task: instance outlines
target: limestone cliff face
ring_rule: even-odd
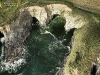
[[[36,6],[32,6],[21,9],[20,10],[20,14],[18,18],[17,18],[15,22],[14,22],[10,25],[6,25],[2,27],[0,27],[1,31],[2,32],[4,33],[5,41],[5,62],[4,60],[5,64],[7,62],[11,62],[17,60],[23,56],[21,55],[24,50],[25,50],[24,45],[24,43],[26,39],[30,34],[30,30],[32,29],[32,23],[34,23],[33,17],[35,17],[39,22],[40,26],[46,26],[53,17],[54,15],[58,15],[64,17],[66,19],[66,23],[64,27],[65,27],[66,32],[70,30],[71,29],[76,28],[80,28],[88,23],[87,19],[86,21],[86,16],[82,15],[83,14],[78,14],[78,13],[77,11],[74,15],[73,10],[75,10],[71,8],[66,5],[58,4],[50,4],[52,5],[48,5],[43,7]],[[84,12],[83,13],[84,15]],[[5,65],[6,67],[6,64]]]
[[[93,12],[100,14],[100,0],[68,0],[68,1],[73,3],[74,4],[78,7],[84,9],[88,11]]]
[[[32,17],[36,17],[38,20],[40,25],[42,26],[46,26],[47,23],[52,19],[54,15],[59,15],[65,18],[66,19],[65,30],[68,31],[73,28],[79,28],[83,26],[86,22],[85,18],[81,15],[77,14],[72,14],[72,11],[73,9],[65,5],[59,4],[50,4],[52,5],[48,5],[44,7],[34,6],[28,7],[24,9],[27,9],[28,10]]]

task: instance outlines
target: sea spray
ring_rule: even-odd
[[[17,69],[21,69],[19,67],[23,65],[21,64],[26,64],[26,60],[24,59],[20,59],[18,60],[16,62],[16,60],[13,62],[3,62],[1,67],[2,67],[3,72],[4,71],[8,71],[8,73],[12,73],[13,71],[15,73],[19,70]]]
[[[55,37],[55,35],[50,32],[46,30],[44,33],[40,33],[43,34],[50,34],[55,40],[59,40]]]
[[[6,60],[3,60],[1,61],[0,72],[8,71],[9,74],[13,72],[14,73],[19,72],[17,71],[21,69],[21,67],[22,67],[27,63],[26,59],[28,55],[28,53],[25,46],[24,48],[23,46],[23,51],[18,54],[20,54],[20,58],[17,60],[6,62]]]

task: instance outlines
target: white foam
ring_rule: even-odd
[[[44,33],[40,33],[43,34],[50,34],[55,40],[59,40],[55,37],[55,35],[50,32],[46,30]]]
[[[70,46],[67,46],[69,53],[71,50]]]
[[[2,53],[0,57],[1,58],[1,62],[0,66],[1,64],[0,71],[0,72],[4,71],[8,71],[10,74],[12,71],[16,73],[18,70],[19,69],[24,65],[26,64],[26,57],[24,57],[28,54],[27,53],[26,47],[23,47],[23,51],[20,53],[22,54],[20,58],[21,59],[15,60],[12,62],[11,61],[7,62],[5,62],[7,61],[3,59],[4,53],[4,46],[2,46]]]
[[[20,60],[16,60],[13,62],[5,62],[5,60],[2,64],[2,66],[1,66],[3,71],[8,71],[10,74],[12,71],[16,73],[18,71],[19,67],[20,67],[25,64],[26,64],[26,60],[22,58],[18,59]]]
[[[5,39],[5,37],[3,37],[0,39],[1,43],[4,43]]]

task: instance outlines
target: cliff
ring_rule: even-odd
[[[67,5],[55,4],[50,4],[52,5],[48,5],[44,7],[35,6],[27,7],[23,9],[20,10],[20,14],[17,20],[11,25],[5,27],[5,29],[8,29],[8,31],[7,30],[3,30],[1,27],[3,34],[4,32],[5,37],[5,42],[6,52],[5,56],[6,54],[6,60],[9,60],[13,58],[13,57],[16,58],[13,56],[17,56],[16,52],[19,53],[19,52],[16,51],[19,51],[23,49],[19,48],[20,46],[23,47],[23,43],[25,39],[26,39],[30,32],[28,31],[30,31],[32,26],[31,25],[34,20],[34,16],[39,22],[40,26],[47,26],[45,25],[49,23],[48,22],[52,19],[54,15],[59,15],[65,18],[66,19],[65,30],[68,31],[71,29],[75,28],[79,28],[86,24],[87,23],[85,17],[78,14],[74,14],[70,15],[72,13],[72,9],[66,6]],[[6,34],[5,31],[6,31],[7,31]],[[15,54],[14,52],[15,50]],[[66,9],[63,9],[64,8]]]
[[[74,42],[75,42],[73,46],[72,50],[69,56],[68,55],[68,59],[65,65],[64,71],[65,73],[65,75],[98,75],[100,74],[99,63],[99,59],[98,59],[100,54],[99,51],[99,44],[100,46],[99,42],[100,44],[99,39],[100,41],[98,32],[100,31],[99,28],[99,19],[95,17],[95,18],[95,19],[91,17],[93,17],[95,16],[90,16],[91,20],[88,25],[85,26],[80,29],[76,30],[74,34],[75,35],[74,38],[75,36],[74,40],[75,38]],[[98,22],[95,20],[96,19],[98,20]],[[95,64],[96,68],[94,66]]]
[[[1,68],[3,67],[3,71],[7,70],[9,69],[5,69],[8,67],[7,63],[9,63],[9,67],[15,64],[17,64],[12,62],[17,61],[15,62],[19,61],[21,59],[26,59],[22,56],[24,52],[24,56],[27,51],[25,48],[24,44],[27,38],[29,37],[30,33],[30,32],[34,26],[34,25],[38,20],[40,27],[45,27],[54,17],[59,16],[63,17],[66,21],[66,23],[64,26],[66,34],[72,29],[74,28],[76,29],[73,35],[74,37],[74,44],[73,44],[71,52],[68,57],[65,57],[65,59],[68,58],[64,63],[64,67],[62,69],[63,74],[66,75],[90,75],[91,72],[94,72],[90,69],[94,67],[91,65],[96,65],[97,68],[95,74],[98,73],[98,75],[99,75],[99,57],[100,53],[99,49],[100,41],[99,34],[100,30],[99,26],[100,20],[99,15],[91,13],[91,12],[84,11],[74,7],[68,5],[60,4],[49,4],[51,5],[41,6],[33,6],[22,8],[21,7],[20,12],[19,14],[17,19],[16,17],[16,20],[9,24],[5,24],[5,25],[0,27],[0,31],[4,34],[5,42],[4,40],[4,45],[5,47],[4,52],[1,53],[4,54],[3,58],[3,62],[0,64],[2,65]],[[90,11],[98,13],[99,9],[97,8],[100,6],[96,7],[96,6],[92,8],[90,5],[86,7],[83,7],[85,3],[83,1],[81,5],[82,7],[83,8]],[[75,2],[74,0],[73,3]],[[78,3],[77,0],[76,2]],[[19,62],[22,63],[24,62]],[[68,0],[70,1],[72,0]],[[94,3],[93,1],[92,3]],[[2,59],[2,56],[1,57]]]

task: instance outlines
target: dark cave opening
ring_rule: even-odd
[[[39,22],[37,18],[33,17],[32,18],[32,24],[33,26],[37,24],[39,24]]]
[[[2,49],[1,51],[2,47],[2,43],[0,41],[0,55],[1,57]]]
[[[63,42],[66,46],[70,46],[72,49],[72,44],[74,41],[74,35],[73,37],[74,33],[74,32],[76,28],[73,28],[69,31],[68,32],[65,36],[65,40],[66,38],[67,40]]]
[[[61,16],[58,14],[54,14],[51,18],[51,20],[49,20],[48,25],[51,21],[52,23],[52,19],[53,21],[57,16]]]
[[[4,35],[1,31],[0,34],[0,38],[4,37]]]
[[[97,67],[98,66],[93,64],[91,70],[91,74],[89,75],[96,75]]]
[[[58,16],[60,15],[58,14],[54,14],[51,20],[52,20]]]
[[[37,18],[36,17],[32,17],[32,30],[30,31],[35,30],[38,31],[39,29],[39,22]],[[32,32],[30,32],[30,33],[31,33]]]
[[[0,34],[0,57],[2,53],[2,50],[4,39],[3,40],[4,35],[1,31]]]

